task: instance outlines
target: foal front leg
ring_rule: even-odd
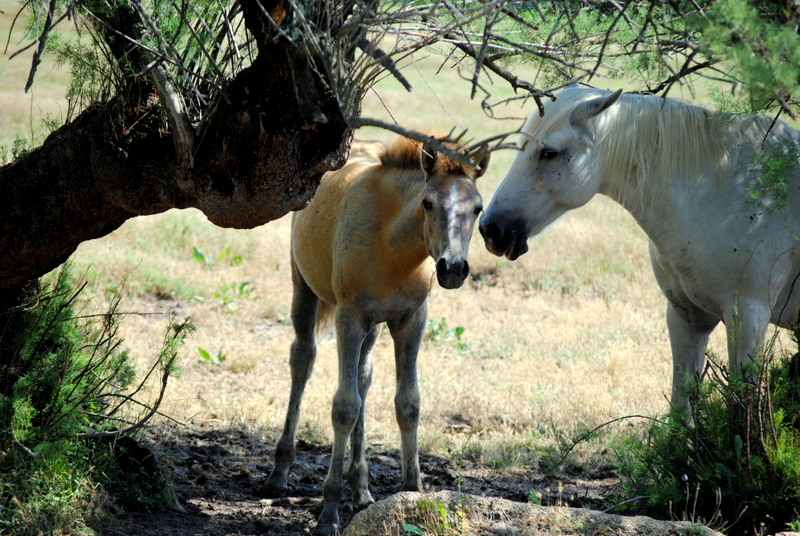
[[[389,323],[389,329],[394,341],[397,383],[395,398],[395,410],[401,436],[402,466],[402,491],[422,491],[422,486],[419,465],[417,434],[420,410],[420,399],[417,382],[417,358],[427,318],[426,302],[418,310],[396,322]]]
[[[315,529],[315,534],[330,536],[341,529],[338,508],[343,494],[343,484],[344,462],[348,439],[353,431],[362,409],[362,400],[359,390],[359,364],[362,345],[370,329],[363,325],[356,314],[341,306],[337,310],[336,319],[337,344],[339,357],[339,376],[338,387],[333,399],[331,415],[334,435],[329,471],[324,483],[323,492],[323,508]]]

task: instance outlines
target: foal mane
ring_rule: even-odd
[[[772,150],[788,138],[796,138],[797,132],[780,120],[771,128],[772,118],[754,115],[744,115],[713,111],[675,99],[624,93],[617,103],[590,121],[594,124],[595,154],[602,174],[620,184],[642,184],[642,180],[649,180],[656,193],[663,192],[674,181],[713,181],[723,184],[733,174],[747,171],[752,164],[755,153],[760,153],[766,134],[771,133],[764,144],[765,150]],[[557,101],[548,103],[544,117],[531,119],[523,129],[538,138],[537,133],[545,134],[567,126],[572,109],[580,102],[607,95],[608,91],[579,88],[568,88],[559,93]]]
[[[421,170],[420,156],[422,149],[422,143],[399,135],[387,145],[380,157],[380,162],[384,167],[399,170]],[[441,153],[437,153],[434,174],[439,175],[472,175],[473,167],[457,161]],[[449,142],[443,142],[448,147],[458,150],[460,145]]]

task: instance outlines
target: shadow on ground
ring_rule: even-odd
[[[147,434],[186,512],[129,512],[117,517],[112,525],[98,530],[102,536],[169,536],[275,535],[296,536],[309,534],[321,509],[321,490],[331,450],[328,446],[299,441],[296,462],[290,474],[290,490],[286,497],[272,500],[260,491],[270,468],[279,430],[250,427],[218,429],[206,427],[159,425],[148,430]],[[539,491],[543,505],[555,504],[594,508],[617,487],[618,481],[611,473],[548,478],[532,470],[497,470],[461,457],[420,454],[420,462],[425,488],[432,491],[451,490],[527,503],[531,490]],[[399,491],[400,467],[398,450],[373,444],[368,451],[371,477],[370,486],[376,501],[385,498]],[[346,501],[340,512],[345,527],[354,513]]]

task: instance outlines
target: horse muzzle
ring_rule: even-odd
[[[469,274],[469,263],[465,260],[451,263],[442,257],[436,263],[436,269],[437,279],[441,287],[448,289],[453,289],[460,288]]]
[[[485,242],[485,245],[488,251],[498,256],[505,256],[510,260],[515,260],[528,251],[527,239],[528,235],[526,224],[521,220],[513,220],[496,222],[483,216],[480,221],[479,227],[479,231]]]

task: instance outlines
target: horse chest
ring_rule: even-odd
[[[338,303],[347,305],[360,311],[373,322],[380,322],[415,311],[425,302],[429,293],[430,281],[430,274],[425,275],[425,271],[420,268],[409,271],[400,270],[391,264],[369,263],[365,262],[360,264],[346,264],[347,269],[339,273],[334,282]],[[359,266],[364,269],[353,269]]]
[[[675,305],[684,309],[698,308],[721,319],[725,296],[729,291],[729,286],[724,282],[731,277],[728,272],[731,267],[729,263],[722,262],[703,252],[689,240],[685,240],[683,244],[665,248],[650,242],[650,253],[652,268],[657,281],[664,295]]]

